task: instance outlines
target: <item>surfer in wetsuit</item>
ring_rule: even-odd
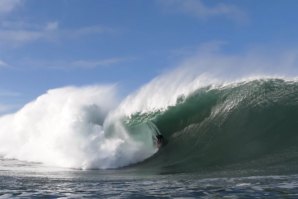
[[[160,134],[157,134],[156,136],[157,142],[157,146],[158,148],[162,147],[165,143],[164,137]]]

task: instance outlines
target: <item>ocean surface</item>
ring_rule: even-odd
[[[162,175],[158,174],[127,171],[123,170],[85,170],[87,171],[79,170],[63,169],[47,167],[39,164],[28,163],[15,160],[1,160],[0,169],[0,198],[269,198],[298,198],[298,175],[247,176],[245,177],[236,176],[232,177],[223,173],[216,173],[203,175],[191,174],[166,174]]]
[[[131,198],[298,198],[298,81],[279,78],[259,78],[249,80],[226,83],[211,83],[198,86],[198,79],[168,87],[165,79],[157,79],[120,102],[114,99],[114,87],[92,87],[78,88],[70,87],[51,90],[25,106],[17,112],[0,118],[0,198]],[[161,148],[157,148],[155,136],[162,134],[166,142]]]

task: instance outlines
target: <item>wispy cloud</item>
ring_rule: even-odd
[[[36,69],[65,70],[84,69],[88,69],[103,68],[108,67],[132,60],[134,60],[134,58],[130,57],[112,57],[114,58],[100,59],[89,59],[67,60],[49,60],[28,60],[22,61],[21,65],[25,65],[27,69],[29,68]]]
[[[245,51],[232,54],[224,53],[224,46],[229,44],[226,42],[211,42],[199,46],[193,55],[185,57],[179,64],[178,68],[189,69],[185,71],[191,71],[191,74],[210,74],[221,79],[231,80],[249,77],[258,76],[298,77],[298,49],[281,49],[255,46]],[[269,49],[275,49],[273,50],[267,50]]]
[[[35,41],[42,38],[44,36],[45,36],[43,32],[34,31],[28,30],[1,30],[0,33],[0,40],[2,45],[6,45],[15,47],[23,44],[29,42]]]
[[[0,47],[18,47],[33,42],[42,41],[40,42],[62,41],[66,39],[77,39],[87,37],[87,36],[113,32],[111,28],[106,27],[97,24],[93,25],[74,28],[61,27],[60,21],[49,21],[42,24],[31,23],[26,21],[22,21],[18,20],[14,21],[8,20],[13,14],[12,12],[22,5],[27,1],[25,0],[0,0],[0,18],[1,16],[0,25]]]
[[[22,95],[18,92],[4,90],[0,90],[0,97],[16,97]]]
[[[14,111],[18,109],[19,107],[19,105],[4,104],[0,104],[0,116]]]
[[[208,19],[212,17],[225,17],[233,20],[239,22],[247,21],[247,14],[242,10],[238,7],[234,5],[223,3],[219,3],[213,6],[210,6],[204,3],[203,0],[158,0],[159,4],[161,4],[167,11],[174,12],[178,12],[190,15],[204,20]]]
[[[3,68],[7,68],[9,65],[5,62],[2,60],[0,60],[0,69]]]
[[[0,104],[0,114],[8,110],[10,107],[6,105]]]
[[[114,31],[110,28],[104,27],[97,25],[99,26],[94,25],[96,26],[92,26],[84,27],[80,28],[74,31],[72,31],[72,36],[77,37],[79,37],[92,34],[98,34],[112,32]],[[66,33],[71,33],[70,31],[72,30],[66,30]]]
[[[133,58],[121,57],[123,58],[117,57],[113,58],[112,58],[100,60],[78,60],[70,63],[68,67],[73,68],[93,68],[102,67],[106,67],[117,64],[127,61],[132,59]]]
[[[35,41],[40,40],[47,40],[54,37],[54,32],[57,31],[58,27],[58,23],[56,22],[48,22],[47,24],[43,25],[39,25],[22,22],[2,21],[0,25],[0,42],[1,46],[10,47],[17,47],[24,44]]]
[[[24,2],[24,0],[0,0],[0,14],[7,14],[13,11],[14,10]]]
[[[16,99],[17,97],[21,96],[21,93],[13,91],[0,89],[0,101],[1,99],[0,106],[0,117],[3,113],[4,114],[14,111],[18,108],[19,108],[19,105],[15,104],[11,104],[12,99]],[[6,103],[7,102],[9,103]]]
[[[112,30],[98,25],[92,26],[82,27],[74,29],[61,28],[59,22],[53,21],[47,23],[43,25],[39,25],[22,22],[9,22],[8,21],[0,23],[0,44],[2,45],[16,47],[32,42],[41,41],[54,41],[68,39],[76,39],[87,36],[109,32]]]

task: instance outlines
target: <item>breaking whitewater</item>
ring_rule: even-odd
[[[34,197],[51,198],[72,198],[91,197],[134,198],[147,197],[170,198],[176,197],[203,198],[222,197],[263,198],[282,197],[293,198],[297,197],[298,149],[298,81],[294,78],[256,77],[225,81],[205,75],[188,75],[179,71],[155,78],[136,92],[119,101],[117,85],[77,87],[67,87],[50,90],[14,113],[2,116],[0,122],[0,198],[30,198]],[[155,141],[156,134],[162,134],[166,141],[164,146],[157,148]]]
[[[129,96],[119,103],[116,94],[116,86],[67,87],[50,90],[25,106],[16,113],[0,117],[0,153],[3,159],[15,159],[25,161],[42,163],[49,166],[78,169],[124,169],[133,168],[139,170],[153,170],[162,173],[201,172],[230,170],[242,172],[249,171],[265,173],[276,172],[281,173],[296,172],[298,168],[298,83],[295,79],[290,80],[278,78],[257,78],[233,82],[207,81],[205,75],[190,80],[171,82],[166,78],[157,78],[137,92]],[[154,139],[157,134],[162,134],[168,143],[158,150]]]

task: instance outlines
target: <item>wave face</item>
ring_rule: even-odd
[[[45,164],[63,167],[89,169],[97,169],[118,168],[130,165],[130,169],[146,170],[151,169],[166,173],[185,172],[196,172],[220,170],[266,170],[271,168],[280,171],[298,171],[298,82],[293,80],[275,79],[259,79],[226,84],[219,84],[214,81],[206,80],[205,75],[194,79],[172,81],[172,78],[157,78],[136,93],[129,96],[118,105],[116,90],[113,86],[97,86],[81,88],[69,87],[51,90],[27,105],[17,112],[0,118],[0,154],[5,158],[14,158],[27,161],[41,162]],[[158,150],[154,144],[154,136],[159,133],[165,137],[167,144]]]
[[[199,172],[213,170],[245,170],[249,169],[256,170],[266,170],[270,168],[280,171],[294,170],[298,171],[298,82],[279,79],[261,79],[257,80],[247,81],[217,87],[209,86],[196,90],[186,97],[182,96],[178,97],[175,105],[169,106],[166,110],[147,113],[134,114],[131,118],[132,122],[135,121],[154,123],[159,132],[167,139],[167,145],[162,148],[159,152],[148,160],[136,166],[140,168],[155,168],[161,170],[161,172]]]

